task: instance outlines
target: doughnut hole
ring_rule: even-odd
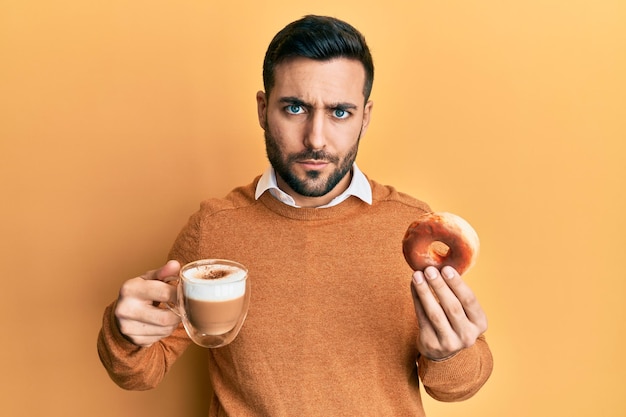
[[[443,242],[439,241],[433,241],[430,246],[429,249],[436,259],[444,259],[448,254],[450,250],[450,247]]]

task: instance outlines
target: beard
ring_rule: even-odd
[[[325,195],[334,189],[337,185],[351,170],[357,155],[358,147],[360,140],[360,133],[354,146],[342,157],[321,150],[307,149],[299,153],[286,155],[281,150],[275,138],[271,135],[269,127],[266,122],[264,137],[265,136],[266,151],[268,159],[277,174],[292,190],[301,195],[307,197],[320,197]],[[325,177],[318,170],[310,170],[305,172],[305,178],[300,178],[291,168],[296,161],[307,159],[323,161],[336,165],[335,170]]]

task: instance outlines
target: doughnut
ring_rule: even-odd
[[[428,266],[434,266],[438,268],[448,265],[454,268],[461,275],[471,268],[475,263],[479,249],[479,241],[477,233],[466,220],[454,214],[445,212],[430,212],[422,215],[409,226],[404,236],[402,244],[404,257],[411,268],[416,271],[423,270]]]

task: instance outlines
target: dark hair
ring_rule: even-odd
[[[336,18],[322,16],[308,15],[299,20],[292,22],[275,35],[268,47],[263,64],[263,79],[265,91],[269,95],[274,85],[274,72],[277,65],[291,58],[302,57],[320,61],[325,61],[337,58],[355,59],[362,63],[365,70],[366,78],[363,93],[367,102],[372,89],[374,74],[374,67],[372,58],[364,37],[359,31],[349,24]]]

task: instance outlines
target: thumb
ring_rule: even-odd
[[[175,260],[170,260],[164,265],[160,268],[146,273],[143,278],[147,280],[157,280],[165,282],[169,282],[177,280],[181,267],[179,262]]]

